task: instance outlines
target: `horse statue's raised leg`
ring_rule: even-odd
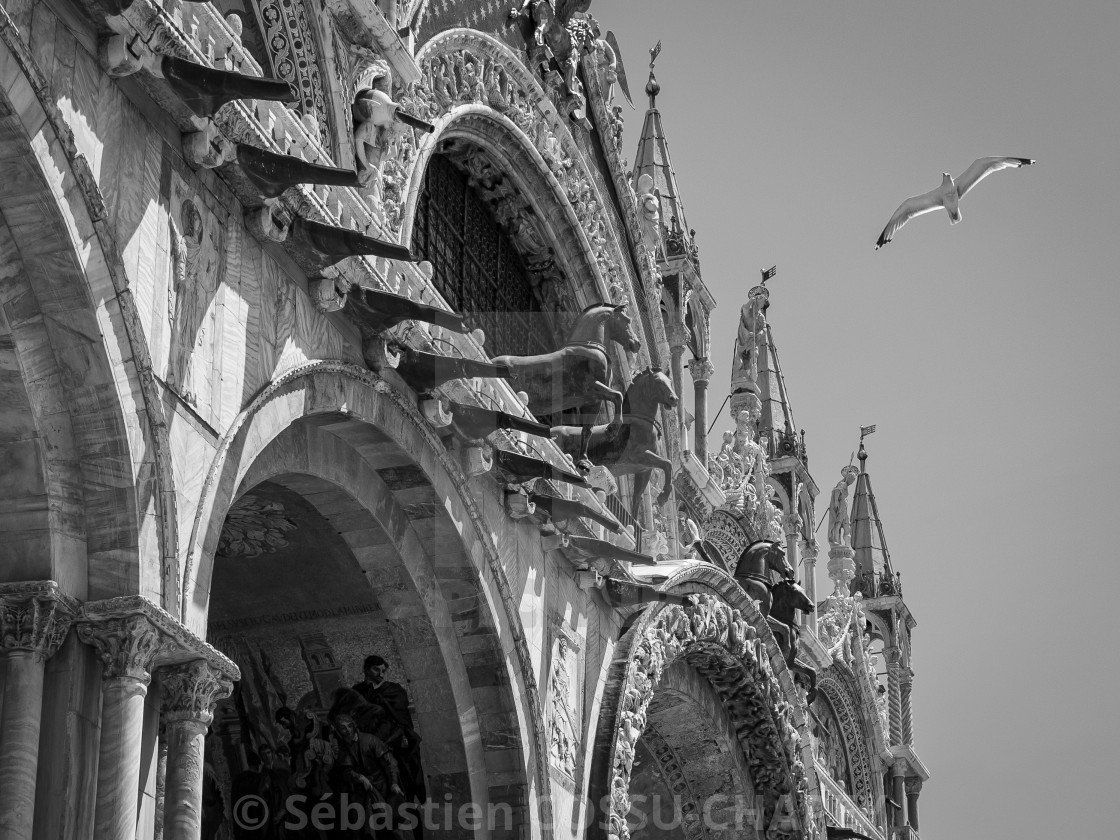
[[[623,394],[598,381],[594,381],[588,389],[590,395],[596,396],[603,400],[608,400],[616,406],[616,413],[615,420],[620,422],[624,400]],[[576,464],[579,469],[586,474],[591,470],[593,466],[588,457],[588,449],[594,425],[582,425],[579,454]]]

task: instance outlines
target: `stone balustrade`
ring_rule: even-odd
[[[840,785],[830,777],[819,762],[814,769],[821,784],[822,803],[825,810],[835,825],[859,831],[876,840],[884,840],[884,834],[851,799]]]

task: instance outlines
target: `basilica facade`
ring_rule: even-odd
[[[815,541],[818,491],[777,358],[764,283],[727,306],[741,307],[735,348],[711,348],[708,325],[716,302],[706,285],[669,152],[652,60],[643,91],[626,75],[616,37],[600,30],[586,0],[527,0],[519,6],[448,0],[0,0],[0,840],[202,840],[351,837],[610,838],[916,839],[924,768],[913,747],[911,616],[879,521],[865,447],[828,493],[828,541]],[[711,354],[732,351],[733,372],[711,401],[729,396],[732,429],[707,440]],[[640,138],[623,136],[622,101],[648,109]],[[815,591],[819,550],[832,589]]]

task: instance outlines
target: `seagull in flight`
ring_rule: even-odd
[[[951,224],[955,224],[962,219],[957,202],[971,189],[990,173],[1007,168],[1017,168],[1036,163],[1034,159],[995,156],[979,158],[962,173],[956,181],[947,173],[943,173],[943,181],[939,187],[927,193],[909,198],[899,206],[882,232],[876,244],[876,250],[885,245],[902,226],[912,218],[944,207],[948,213]]]

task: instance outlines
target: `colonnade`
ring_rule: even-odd
[[[71,633],[95,651],[102,665],[96,753],[84,766],[96,768],[93,785],[77,784],[76,790],[92,787],[92,825],[76,827],[77,836],[92,836],[102,840],[133,840],[161,835],[166,840],[197,840],[201,832],[203,744],[216,702],[230,694],[239,674],[237,666],[158,607],[138,595],[80,604],[51,581],[0,584],[0,664],[4,678],[0,719],[0,840],[32,840],[35,823],[47,807],[84,810],[78,802],[36,803],[36,788],[47,772],[66,773],[66,767],[40,767],[40,745],[46,728],[65,726],[52,716],[69,709],[70,697],[82,693],[67,685],[63,702],[44,691],[47,666]],[[156,742],[156,725],[166,758],[162,803],[152,826],[138,828],[142,768]],[[149,715],[148,693],[154,677],[159,690],[158,716]]]

